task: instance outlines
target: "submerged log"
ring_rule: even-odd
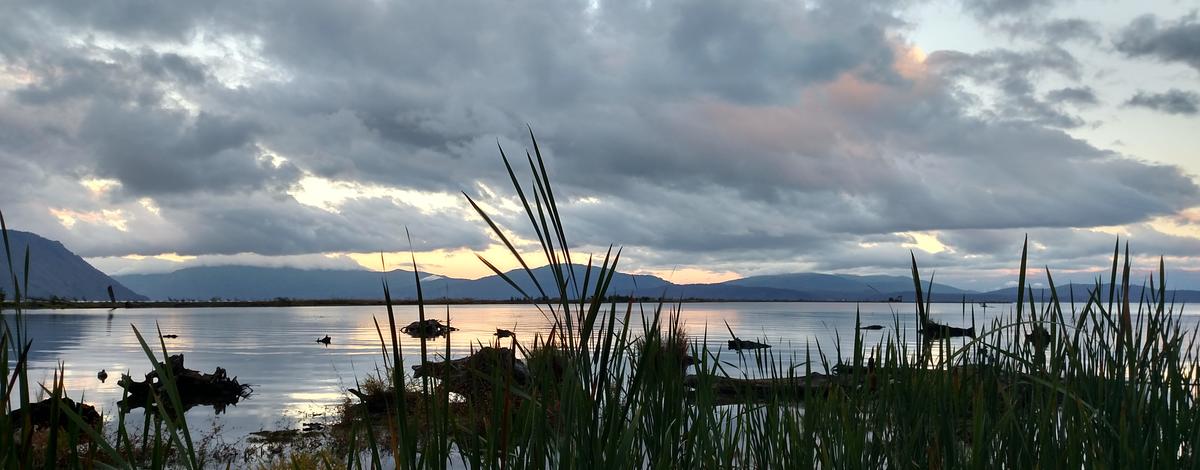
[[[994,377],[998,380],[997,385],[1018,397],[1018,402],[1029,399],[1033,383],[1028,374],[1012,371],[1001,371],[985,365],[972,364],[952,367],[947,369],[902,369],[879,367],[872,358],[867,364],[856,366],[845,364],[834,366],[832,375],[814,372],[804,376],[773,378],[734,378],[722,376],[690,374],[684,377],[683,383],[693,398],[704,390],[711,394],[716,405],[761,403],[772,400],[801,402],[815,394],[826,394],[839,389],[864,389],[870,392],[904,377],[925,376],[923,380],[935,378],[949,380],[957,387],[970,387],[965,385],[981,377]]]
[[[436,338],[447,334],[458,329],[447,325],[443,325],[438,319],[427,319],[423,321],[415,321],[402,328],[401,331],[413,337],[420,338]]]
[[[770,348],[772,345],[746,340],[742,340],[737,338],[728,341],[728,348],[735,351],[746,350],[750,350]]]
[[[253,390],[247,385],[240,384],[236,377],[229,378],[225,370],[219,366],[212,374],[205,374],[185,368],[183,354],[169,356],[166,364],[160,363],[163,368],[169,370],[174,379],[181,403],[185,411],[197,405],[212,406],[217,414],[223,413],[228,405],[236,405],[240,399],[249,398]],[[127,394],[126,398],[117,403],[123,412],[140,407],[153,407],[152,391],[169,407],[170,401],[164,382],[158,375],[157,370],[146,374],[144,382],[134,381],[129,375],[122,375],[118,385],[125,389]]]
[[[922,332],[926,340],[944,339],[956,337],[965,337],[976,338],[974,327],[964,328],[960,328],[941,324],[931,321],[926,321],[922,328]]]
[[[53,399],[49,398],[37,403],[30,403],[27,408],[20,408],[12,411],[8,416],[14,426],[21,426],[26,416],[30,418],[31,425],[35,428],[47,429],[51,426],[52,416],[57,411],[57,425],[61,427],[68,427],[71,421],[61,410],[55,410],[56,404]],[[61,401],[82,418],[84,422],[93,427],[97,426],[103,421],[94,406],[81,402],[77,403],[69,398],[63,397]]]
[[[796,377],[756,379],[715,376],[701,376],[690,374],[684,377],[683,385],[695,392],[703,388],[711,392],[717,405],[762,401],[771,397],[801,401],[806,395],[819,391],[826,392],[836,380],[836,376],[831,376],[818,373],[813,373],[806,376]]]
[[[1044,349],[1050,344],[1052,337],[1051,333],[1045,328],[1039,325],[1033,325],[1031,333],[1025,334],[1026,341],[1038,349]]]
[[[529,370],[524,362],[516,358],[512,349],[508,348],[484,347],[467,357],[449,361],[437,362],[426,361],[422,364],[412,366],[415,378],[429,377],[439,379],[445,389],[469,398],[476,397],[486,397],[493,389],[493,378],[519,386],[528,385],[530,377]]]

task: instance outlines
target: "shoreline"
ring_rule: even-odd
[[[224,301],[130,301],[113,303],[109,302],[93,301],[37,300],[24,302],[20,305],[23,310],[54,310],[115,308],[124,309],[159,308],[219,308],[242,307],[321,307],[352,306],[383,306],[387,303],[382,299],[277,299],[270,300],[242,301],[238,300]],[[664,304],[739,303],[873,303],[908,304],[913,302],[890,302],[884,300],[773,300],[705,299],[677,299],[668,301],[662,300]],[[467,299],[425,299],[424,305],[532,305],[546,303],[533,300],[489,300]],[[391,305],[418,305],[417,299],[393,299]],[[658,303],[661,299],[653,298],[638,298],[631,301],[639,303]],[[965,302],[960,301],[933,301],[934,304],[977,304],[981,302]],[[0,310],[12,310],[13,303],[0,304]],[[622,303],[631,302],[627,297],[605,301]],[[987,304],[1007,305],[1013,302],[988,301]],[[574,305],[578,300],[571,300]]]

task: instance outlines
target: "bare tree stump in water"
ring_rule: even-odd
[[[211,375],[184,368],[184,358],[182,354],[169,356],[166,364],[160,363],[163,368],[169,370],[174,379],[181,403],[185,411],[197,405],[212,406],[217,414],[222,413],[228,405],[237,404],[240,399],[248,398],[253,391],[248,385],[240,384],[236,377],[229,378],[225,370],[219,366]],[[146,374],[144,381],[137,382],[127,375],[123,375],[117,384],[126,390],[127,397],[118,403],[122,411],[145,406],[153,406],[152,392],[169,408],[171,404],[170,396],[163,381],[156,370]]]

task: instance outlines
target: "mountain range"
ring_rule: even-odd
[[[501,276],[494,275],[476,279],[451,278],[431,273],[396,270],[385,273],[365,270],[303,269],[280,267],[226,266],[190,267],[167,273],[106,276],[61,244],[30,232],[8,231],[19,280],[22,276],[23,256],[27,246],[32,254],[28,297],[107,301],[107,287],[112,286],[117,300],[271,300],[281,298],[304,300],[339,299],[367,300],[382,299],[385,278],[393,299],[416,299],[416,280],[419,276],[424,298],[499,301],[524,299],[524,295]],[[617,273],[612,277],[608,295],[679,300],[778,301],[858,301],[913,300],[914,290],[910,276],[801,273],[754,276],[712,284],[675,284],[654,275]],[[1015,287],[982,292],[933,283],[931,299],[939,302],[1010,302],[1017,299]],[[545,266],[533,269],[536,283],[522,270],[510,270],[504,275],[531,297],[557,293],[552,269]],[[586,277],[589,291],[594,289],[598,270],[575,265],[573,281],[568,274],[569,292],[578,292]],[[1077,301],[1084,301],[1094,285],[1070,284],[1059,286],[1058,293],[1067,302],[1073,292]],[[1174,290],[1168,297],[1176,302],[1200,302],[1200,290]],[[1048,289],[1033,289],[1034,299],[1049,300]],[[7,258],[0,253],[0,272],[8,273]],[[1131,298],[1141,298],[1142,288],[1131,286]],[[1102,300],[1107,300],[1107,286],[1102,286]],[[11,280],[0,285],[11,292]],[[922,289],[928,291],[930,286],[923,282]]]
[[[186,267],[171,273],[121,275],[116,279],[155,300],[269,300],[278,298],[303,299],[382,299],[384,278],[394,299],[416,299],[416,276],[409,270],[396,270],[385,273],[363,270],[312,270],[240,266]],[[608,289],[609,295],[676,300],[788,301],[882,301],[890,299],[912,300],[914,291],[911,277],[876,275],[867,276],[808,273],[756,276],[710,284],[674,284],[656,276],[616,273]],[[519,300],[525,297],[500,276],[493,275],[478,279],[459,279],[421,272],[422,295],[427,299],[467,299],[489,301]],[[940,302],[1013,302],[1017,297],[1015,287],[983,292],[971,291],[944,284],[933,283],[931,299]],[[557,292],[551,268],[543,266],[532,270],[538,281],[534,283],[522,269],[509,271],[504,274],[531,297]],[[1063,301],[1069,301],[1072,291],[1077,301],[1083,302],[1094,285],[1068,284],[1057,289]],[[589,291],[595,288],[596,269],[588,276],[584,266],[575,266],[575,284],[568,284],[570,293],[588,277]],[[1177,302],[1200,302],[1200,291],[1180,290],[1169,294]],[[1039,302],[1050,299],[1049,289],[1033,289],[1033,295]],[[1141,287],[1133,286],[1130,291],[1133,298],[1141,297]],[[1101,286],[1102,300],[1107,300],[1107,286]],[[927,291],[930,285],[923,283],[922,289]]]
[[[10,273],[15,273],[18,285],[25,290],[26,278],[24,271],[25,255],[28,249],[29,261],[28,289],[21,295],[26,298],[47,299],[56,297],[64,299],[95,301],[108,301],[108,287],[112,286],[114,297],[118,300],[149,300],[144,296],[138,294],[92,266],[79,256],[69,250],[60,242],[47,239],[33,233],[8,229],[7,233],[12,261],[11,272],[9,258],[5,253],[0,253],[0,273],[4,274],[0,287],[11,300],[14,288]]]

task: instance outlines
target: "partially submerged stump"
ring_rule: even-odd
[[[733,339],[728,341],[728,345],[729,349],[736,351],[746,350],[763,349],[772,347],[768,344],[752,341],[740,339],[733,331],[726,321],[725,325],[730,334]]]
[[[8,416],[12,423],[19,427],[28,414],[31,424],[34,428],[48,429],[51,425],[52,416],[55,411],[56,404],[53,399],[49,398],[37,403],[30,403],[27,408],[20,408],[12,411]],[[103,421],[94,406],[81,402],[77,403],[69,398],[63,397],[61,401],[82,418],[84,422],[93,427],[97,426]],[[71,421],[60,409],[57,413],[57,425],[61,427],[67,427]]]
[[[956,337],[965,337],[976,338],[974,327],[964,328],[960,328],[941,324],[931,321],[926,321],[922,328],[922,332],[926,340],[944,339]]]
[[[413,337],[420,338],[436,338],[447,334],[458,329],[447,325],[443,325],[438,319],[427,319],[423,321],[415,321],[402,328],[401,331]]]
[[[1045,328],[1039,325],[1033,325],[1031,333],[1025,334],[1025,338],[1028,343],[1039,349],[1045,348],[1050,344],[1052,337],[1051,333]]]
[[[737,338],[728,341],[728,345],[729,349],[737,351],[744,350],[749,350],[770,348],[772,345],[746,340],[742,340]]]
[[[240,399],[248,398],[253,391],[248,385],[240,384],[236,377],[228,378],[225,368],[217,367],[213,374],[205,374],[185,368],[183,354],[169,356],[166,364],[159,363],[165,369],[169,369],[174,379],[181,403],[185,411],[197,405],[212,406],[217,414],[223,413],[228,405],[236,405]],[[156,370],[146,374],[144,381],[137,382],[127,375],[123,375],[117,384],[126,390],[127,397],[118,403],[122,411],[126,412],[134,408],[153,406],[152,389],[167,406],[171,404],[165,385]]]
[[[703,387],[710,391],[715,400],[715,404],[720,405],[749,402],[757,402],[772,397],[784,398],[799,401],[803,400],[805,396],[816,391],[827,391],[834,380],[833,376],[814,373],[807,376],[790,378],[745,379],[716,376],[703,377],[693,374],[685,376],[682,384],[694,392]]]
[[[493,389],[493,379],[500,380],[519,386],[527,385],[530,380],[530,373],[524,362],[516,358],[512,349],[506,348],[484,347],[468,357],[442,362],[431,362],[427,361],[420,365],[412,366],[415,378],[429,377],[439,379],[446,390],[468,397],[487,397]]]

